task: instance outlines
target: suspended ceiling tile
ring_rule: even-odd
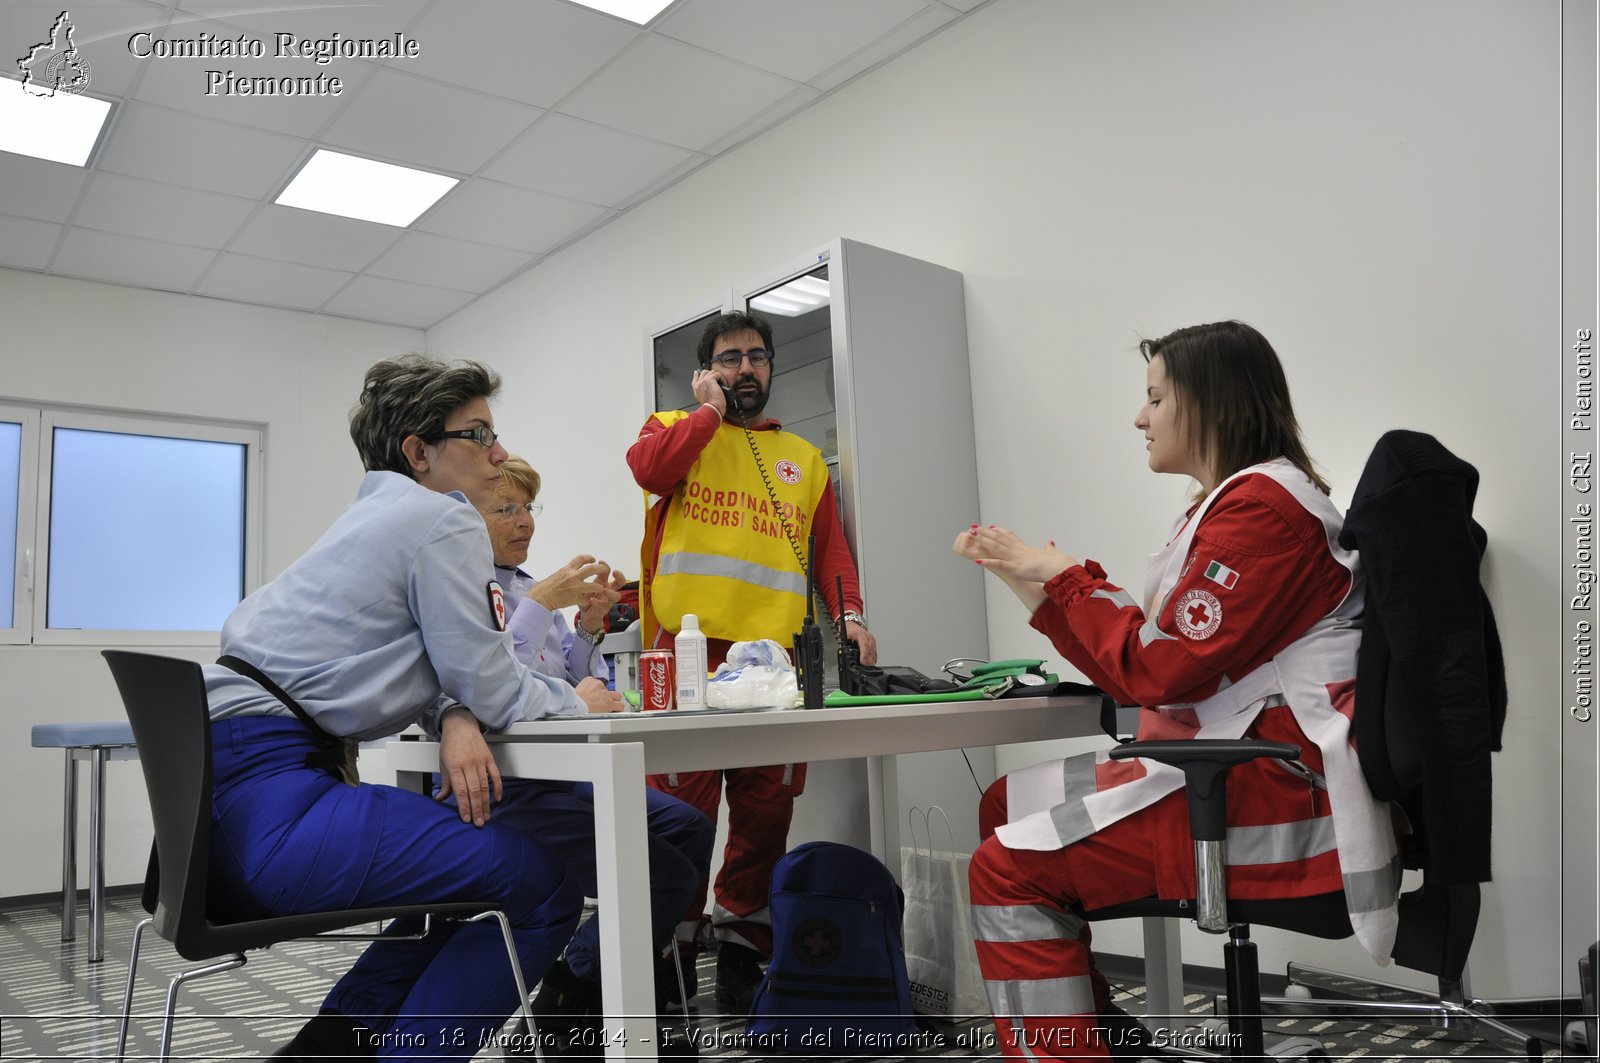
[[[130,0],[92,0],[86,4],[72,3],[67,13],[72,30],[71,41],[89,67],[87,94],[109,99],[124,95],[143,62],[128,52],[127,38],[140,31],[159,30],[166,20],[164,7]],[[69,7],[63,0],[8,0],[0,17],[0,58],[8,72],[16,72],[15,62],[34,46],[48,41],[56,19]],[[51,52],[39,55],[46,63]]]
[[[109,233],[73,228],[66,233],[52,268],[55,274],[168,291],[187,292],[215,256],[213,251]]]
[[[790,93],[796,86],[787,80],[671,40],[647,35],[634,43],[622,55],[558,106],[560,112],[696,151],[744,123]]]
[[[417,222],[417,230],[541,254],[557,246],[609,213],[606,208],[477,178],[461,186]]]
[[[0,266],[32,270],[43,270],[47,264],[62,230],[60,225],[28,218],[0,215]]]
[[[369,320],[426,329],[475,298],[474,294],[374,277],[358,277],[322,308],[325,312]]]
[[[304,141],[135,102],[127,105],[101,155],[99,165],[109,171],[253,199],[261,199],[281,185],[304,152]]]
[[[422,78],[381,69],[353,99],[321,140],[331,146],[358,154],[458,174],[472,174],[540,115],[541,110]]]
[[[267,205],[241,231],[227,250],[247,255],[340,270],[359,271],[395,242],[406,231],[396,227],[286,206]]]
[[[670,12],[656,28],[661,34],[736,59],[762,67],[796,81],[806,82],[903,22],[926,9],[925,0],[808,0],[803,5],[784,0],[691,0]]]
[[[953,11],[939,5],[931,5],[920,14],[890,31],[887,35],[809,81],[814,87],[828,92],[859,74],[913,46],[926,37],[959,16]]]
[[[413,232],[406,235],[367,269],[368,274],[426,285],[442,287],[479,293],[489,289],[532,263],[536,255],[452,239],[427,233]]]
[[[694,155],[690,152],[556,113],[549,113],[483,171],[484,176],[544,192],[611,206],[620,205]]]
[[[308,310],[316,310],[349,281],[353,274],[303,265],[249,257],[235,254],[225,254],[210,268],[194,290],[198,294],[246,302]]]
[[[0,151],[0,213],[58,222],[65,221],[77,200],[85,179],[85,171],[81,168]],[[12,85],[0,84],[0,91],[17,91]]]
[[[115,233],[200,247],[219,248],[228,242],[258,204],[249,200],[189,189],[103,172],[94,179],[73,219],[74,225]]]
[[[417,59],[391,65],[440,80],[541,107],[549,107],[616,55],[640,30],[625,23],[555,0],[442,0],[427,11],[415,30],[421,52]]]

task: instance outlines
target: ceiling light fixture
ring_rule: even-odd
[[[642,26],[647,24],[658,14],[672,2],[672,0],[574,0],[578,5],[628,20]]]
[[[753,297],[749,301],[750,308],[763,312],[787,317],[800,316],[830,303],[831,295],[828,280],[807,275],[790,281],[778,287]]]
[[[15,78],[0,78],[0,150],[80,167],[85,166],[102,132],[112,108],[112,103],[85,95],[60,92],[49,95],[36,95],[28,91],[17,91],[21,87]]]
[[[278,204],[401,227],[407,227],[460,181],[456,178],[339,153],[319,148],[274,201]]]

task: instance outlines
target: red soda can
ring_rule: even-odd
[[[640,655],[640,679],[641,707],[643,711],[669,711],[675,708],[676,671],[673,651],[668,650],[649,650]]]

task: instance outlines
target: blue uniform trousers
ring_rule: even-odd
[[[495,820],[480,829],[461,821],[457,810],[419,794],[379,785],[350,786],[302,761],[318,743],[297,719],[254,715],[213,722],[213,822],[210,863],[212,896],[220,909],[248,917],[397,904],[476,900],[501,908],[510,920],[523,967],[532,980],[551,965],[571,936],[581,912],[582,890],[562,859],[526,833]],[[376,1036],[380,1058],[470,1058],[519,1004],[498,926],[491,922],[450,926],[419,941],[375,941],[334,988],[323,1005],[366,1025]]]
[[[653,946],[664,950],[683,914],[708,872],[716,827],[694,806],[646,787],[646,818]],[[503,800],[492,807],[491,821],[533,837],[560,856],[579,889],[589,897],[597,893],[593,784],[505,778]],[[566,950],[566,964],[578,976],[599,981],[598,920],[592,918],[579,929]]]

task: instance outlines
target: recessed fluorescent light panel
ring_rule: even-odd
[[[22,89],[15,79],[0,78],[0,150],[82,167],[87,163],[111,110],[111,103],[84,95],[60,92],[49,95],[35,95]]]
[[[573,0],[578,4],[600,12],[613,15],[644,26],[673,1],[671,0]]]
[[[764,313],[790,317],[803,315],[830,303],[830,289],[828,280],[809,275],[805,275],[750,299],[749,307]]]
[[[406,227],[458,183],[456,178],[318,149],[274,202],[278,204],[401,227]]]

